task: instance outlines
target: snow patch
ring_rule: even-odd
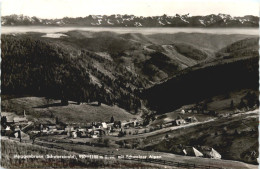
[[[97,25],[101,25],[102,19],[98,19],[98,21]]]
[[[159,24],[162,25],[166,25],[160,21],[162,20],[159,20]]]
[[[200,19],[199,21],[202,25],[206,25],[203,20]]]
[[[170,23],[167,19],[166,22],[167,24],[171,24],[171,21]]]
[[[113,25],[115,24],[113,23],[111,23],[109,18],[107,21],[108,24]]]
[[[136,22],[135,21],[134,26],[139,27],[143,26],[142,25],[140,22]],[[127,26],[127,25],[126,24],[126,26]]]
[[[187,23],[188,23],[190,22],[186,20],[182,17],[180,17],[181,20]]]

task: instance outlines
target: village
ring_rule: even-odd
[[[184,125],[198,122],[195,116],[188,117],[184,119],[180,116],[174,120],[159,125],[153,126],[145,125],[143,119],[139,119],[135,118],[127,120],[118,121],[112,116],[109,122],[94,122],[82,124],[83,123],[74,123],[66,124],[62,122],[56,117],[55,120],[55,124],[42,123],[38,124],[34,122],[28,120],[25,110],[23,112],[23,116],[18,116],[11,112],[2,112],[1,123],[1,135],[12,139],[16,139],[22,142],[26,142],[30,141],[34,143],[36,139],[42,138],[43,140],[47,138],[53,137],[60,138],[64,140],[75,140],[79,143],[84,143],[90,145],[100,146],[100,144],[92,144],[99,141],[105,137],[104,145],[101,146],[108,146],[109,143],[112,137],[116,143],[120,144],[121,142],[116,139],[119,138],[127,138],[131,135],[140,135],[149,133],[157,130],[161,130],[169,128],[175,126],[186,126]],[[190,147],[186,146],[185,148],[181,146],[183,155],[201,157],[205,156],[201,152],[194,147]],[[212,155],[219,159],[222,156],[213,149],[209,153],[213,154],[207,157],[212,158]],[[180,115],[185,113],[185,110],[181,110]],[[186,110],[187,114],[189,112]]]
[[[106,122],[102,122],[80,123],[72,123],[66,124],[61,121],[56,117],[55,120],[55,124],[47,123],[40,123],[38,124],[27,119],[25,110],[23,116],[18,116],[11,112],[2,112],[1,123],[1,132],[2,136],[14,137],[19,138],[22,133],[26,133],[32,137],[44,136],[51,135],[67,135],[68,138],[97,138],[105,136],[122,137],[129,135],[135,135],[152,132],[153,131],[172,126],[177,126],[184,125],[190,123],[199,122],[195,117],[188,117],[184,119],[180,116],[174,120],[173,120],[164,124],[154,126],[156,127],[145,125],[144,120],[135,118],[132,119],[119,121],[115,120],[113,116],[111,117],[110,121]]]
[[[201,121],[196,118],[206,114],[210,118],[206,120],[213,120],[219,118],[224,118],[239,113],[251,110],[252,109],[235,109],[227,115],[219,114],[215,111],[206,111],[203,109],[203,105],[197,105],[193,106],[182,107],[175,112],[177,117],[166,120],[167,118],[160,119],[164,115],[157,115],[153,117],[156,119],[149,121],[147,125],[146,118],[133,118],[125,120],[118,120],[115,116],[111,116],[109,121],[97,121],[82,123],[69,122],[65,123],[57,117],[53,117],[51,122],[44,122],[34,121],[30,119],[30,115],[27,115],[25,110],[22,112],[2,112],[1,121],[1,135],[10,139],[15,139],[21,142],[30,142],[33,144],[39,140],[51,143],[56,141],[63,142],[69,142],[75,144],[81,144],[99,147],[108,147],[114,149],[119,149],[116,147],[125,148],[136,148],[136,146],[128,143],[125,140],[148,136],[149,135],[157,135],[155,134],[179,129],[198,124],[206,122],[205,119]],[[185,145],[174,145],[175,149],[174,153],[186,156],[191,156],[208,158],[221,159],[221,155],[212,147],[207,147],[200,145],[197,147]],[[169,136],[167,133],[163,139],[167,142]],[[16,115],[18,114],[24,114],[22,115]]]

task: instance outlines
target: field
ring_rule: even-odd
[[[101,106],[97,106],[97,103],[93,102],[88,104],[86,103],[78,105],[74,102],[70,102],[69,106],[60,106],[60,100],[47,99],[43,97],[21,97],[17,98],[14,98],[2,101],[2,111],[7,110],[22,115],[24,109],[27,115],[34,121],[45,122],[49,121],[50,122],[54,122],[56,116],[61,121],[65,123],[74,123],[99,122],[104,121],[106,122],[111,120],[109,119],[113,116],[115,120],[125,120],[133,118],[139,116],[133,115],[122,109],[116,106],[110,106],[103,104]]]

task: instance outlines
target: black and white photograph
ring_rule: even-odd
[[[259,0],[254,0],[1,0],[1,159],[0,168],[7,169],[21,168],[28,169],[98,168],[107,169],[117,168],[138,169],[258,169],[259,161],[259,14]]]

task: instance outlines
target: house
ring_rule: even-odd
[[[92,128],[92,124],[90,123],[86,123],[86,128]]]
[[[23,112],[23,115],[24,113],[23,117],[15,116],[13,118],[13,122],[16,123],[28,123],[28,119],[27,121],[25,110]]]
[[[96,131],[92,131],[90,135],[91,138],[98,138],[98,137],[100,133],[97,129]]]
[[[84,128],[79,128],[78,131],[82,132],[86,132],[88,130]]]
[[[73,138],[77,138],[77,132],[76,131],[72,131],[71,134],[71,135]]]
[[[127,121],[122,121],[121,126],[122,126],[127,128],[128,127],[135,127],[140,125],[141,123],[142,125],[142,121],[135,118],[131,119]]]
[[[102,123],[100,122],[98,122],[95,127],[99,129],[103,128],[102,127]]]
[[[217,114],[217,112],[212,110],[208,112],[209,115],[216,116]]]
[[[78,130],[77,128],[77,136],[80,137],[84,137],[85,136],[86,138],[87,134],[87,129],[83,128],[79,128]]]
[[[49,125],[51,126],[47,126],[47,130],[51,132],[57,131],[56,125]]]
[[[105,122],[100,123],[102,124],[102,128],[107,129],[107,123]]]
[[[203,153],[205,157],[210,158],[217,159],[221,159],[221,155],[214,149],[210,147],[206,146],[201,146],[200,149],[202,153]]]
[[[127,128],[131,127],[135,127],[135,122],[128,122],[123,126]]]
[[[215,150],[212,148],[210,154],[211,158],[217,159],[221,159],[221,155]]]
[[[15,126],[14,131],[20,131],[20,127],[19,126]]]
[[[169,127],[173,125],[173,123],[171,122],[169,122],[165,124],[165,127]]]
[[[109,128],[113,127],[114,123],[107,123],[107,125],[108,128],[111,127]]]
[[[192,147],[194,154],[196,157],[203,157],[203,154],[195,148],[193,147]]]
[[[193,116],[192,117],[188,117],[187,116],[186,121],[190,123],[198,122],[197,118]]]
[[[187,122],[183,119],[176,119],[175,121],[175,125],[177,125],[177,126],[185,124]]]
[[[186,147],[183,149],[183,153],[186,155],[199,157],[203,157],[203,155],[200,151],[193,147]]]
[[[11,130],[10,126],[6,126],[5,130],[7,131]]]
[[[121,121],[114,121],[113,127],[114,126],[116,128],[121,128]]]
[[[72,126],[67,126],[64,130],[68,132],[75,131],[74,127]]]
[[[3,119],[5,119],[5,123],[8,124],[13,124],[14,122],[14,120],[15,114],[11,112],[1,112],[1,124],[3,124]]]
[[[106,132],[104,130],[100,129],[98,130],[99,132],[99,136],[107,135],[106,134]]]

